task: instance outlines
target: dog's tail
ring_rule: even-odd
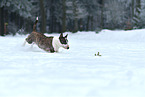
[[[36,32],[36,25],[38,22],[38,17],[37,17],[35,22],[33,26],[33,31]]]

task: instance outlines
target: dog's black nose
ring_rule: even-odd
[[[66,48],[69,49],[69,47]]]

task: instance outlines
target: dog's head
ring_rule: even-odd
[[[59,37],[60,43],[61,43],[63,48],[68,49],[69,49],[68,40],[67,39],[68,33],[67,35],[63,37],[63,36],[62,32]]]

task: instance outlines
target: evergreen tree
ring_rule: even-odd
[[[8,24],[8,28],[12,30],[9,31],[12,31],[12,33],[16,33],[16,30],[13,32],[14,27],[13,25],[17,25],[17,30],[21,28],[22,26],[22,24],[24,20],[25,19],[30,18],[32,17],[31,12],[31,10],[32,6],[30,1],[26,0],[2,0],[0,1],[0,5],[1,13],[2,13],[0,18],[1,18],[0,24],[2,25],[1,28],[2,31],[4,28],[3,24],[4,26],[4,24]],[[1,35],[4,35],[4,33],[5,32],[1,31]]]
[[[133,19],[136,27],[139,27],[140,19],[141,7],[141,0],[136,0],[136,4],[135,9],[134,18]]]

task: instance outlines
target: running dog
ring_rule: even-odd
[[[69,49],[68,41],[67,39],[68,33],[67,35],[63,37],[63,33],[61,33],[59,37],[54,37],[52,36],[48,37],[41,33],[37,32],[36,31],[36,25],[38,21],[38,17],[37,17],[35,22],[33,26],[33,32],[24,40],[26,40],[24,44],[25,46],[26,42],[30,44],[35,44],[40,48],[48,52],[54,53],[52,52],[58,52],[59,48],[62,47],[65,49]]]

